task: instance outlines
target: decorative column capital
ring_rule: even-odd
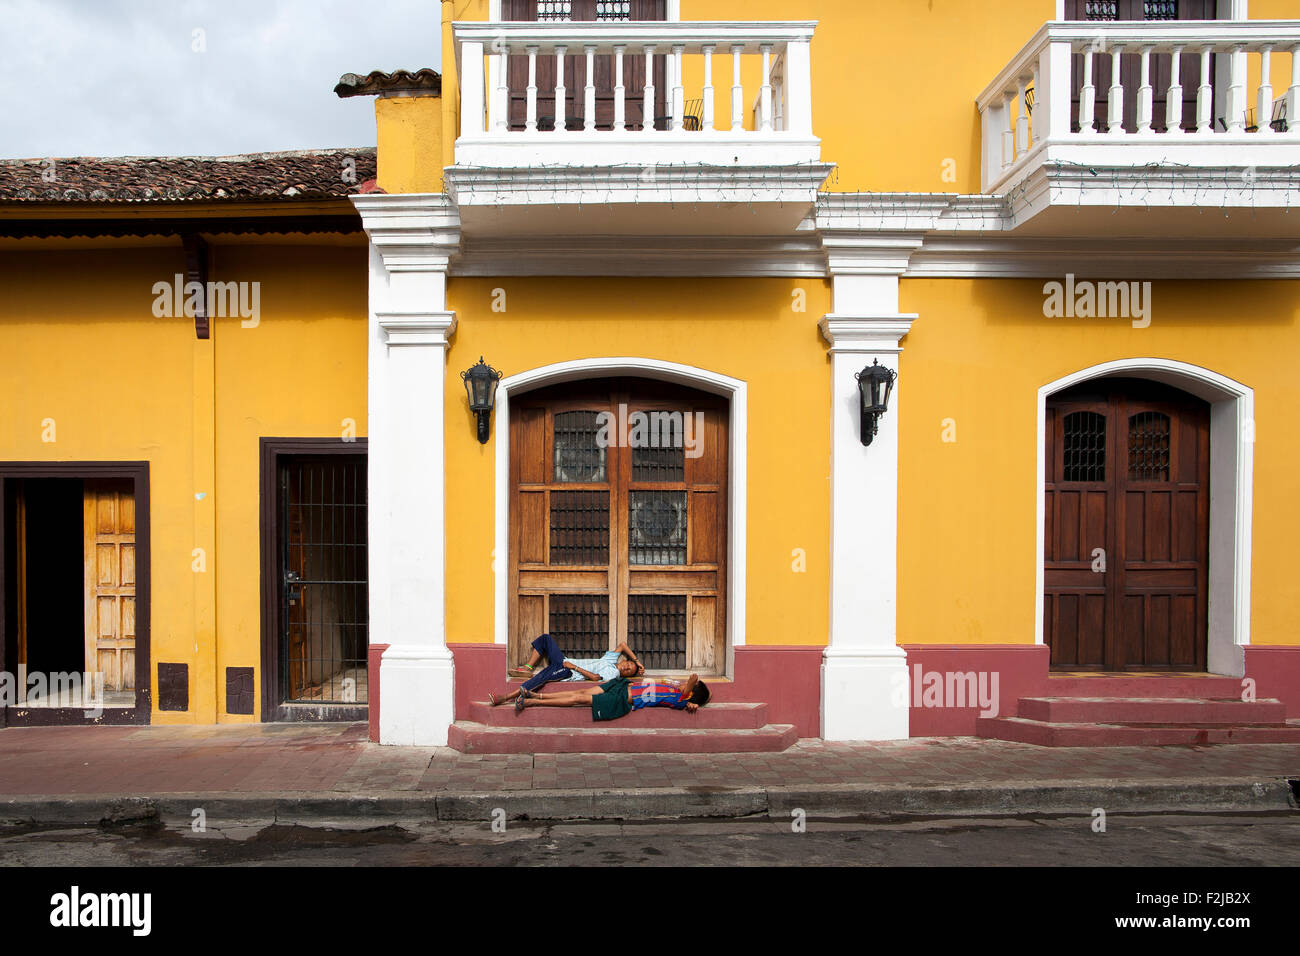
[[[401,313],[375,312],[375,318],[390,349],[401,346],[426,346],[447,348],[456,327],[455,312],[437,312],[422,313]]]
[[[375,249],[381,254],[387,272],[446,272],[451,259],[459,250],[461,228],[458,208],[446,194],[380,194],[372,193],[350,197],[362,218],[363,227]]]
[[[918,314],[851,315],[831,313],[826,315],[819,323],[819,328],[823,336],[830,345],[829,353],[897,353],[902,351],[901,339],[907,335]]]

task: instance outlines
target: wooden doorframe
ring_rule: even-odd
[[[132,480],[136,514],[136,643],[135,647],[136,701],[134,707],[105,709],[101,717],[86,717],[83,708],[0,707],[0,726],[30,726],[108,724],[149,724],[151,716],[151,541],[149,461],[103,462],[99,461],[47,462],[20,462],[0,462],[0,503],[4,499],[5,481],[15,479],[59,478],[72,479],[122,478]],[[4,548],[0,546],[0,629],[5,621],[6,603],[10,598],[5,592],[6,573]],[[0,640],[0,672],[7,671],[10,663],[5,658],[5,641]],[[0,543],[5,539],[4,509],[0,506]]]
[[[528,392],[547,386],[587,379],[628,377],[651,379],[687,386],[725,399],[729,407],[728,430],[727,521],[726,574],[725,675],[734,675],[734,651],[746,643],[748,409],[747,382],[705,369],[657,359],[624,356],[572,360],[525,370],[501,379],[497,389],[494,431],[498,436],[510,434],[512,394],[516,402]],[[495,545],[497,556],[509,556],[510,458],[509,441],[496,440],[494,481]],[[494,643],[509,647],[509,560],[497,560],[494,574],[493,629]]]
[[[261,722],[289,721],[295,719],[293,713],[281,707],[278,695],[280,675],[278,642],[279,633],[280,585],[278,546],[280,531],[277,476],[281,457],[358,455],[366,457],[368,470],[368,440],[361,437],[348,441],[338,438],[264,438],[259,439],[259,476],[260,550],[259,571],[261,650]],[[327,720],[366,720],[369,704],[345,705],[329,705]],[[369,528],[367,522],[367,546],[369,542]],[[370,487],[367,481],[367,502]]]
[[[1243,678],[1245,671],[1244,648],[1251,644],[1250,612],[1251,600],[1254,449],[1254,388],[1201,366],[1164,358],[1140,357],[1108,361],[1065,375],[1037,389],[1037,453],[1035,457],[1036,533],[1036,582],[1034,594],[1035,645],[1044,645],[1046,403],[1052,395],[1092,379],[1121,376],[1149,379],[1172,386],[1210,403],[1210,482],[1217,489],[1210,502],[1208,577],[1208,640],[1206,668],[1212,673]]]

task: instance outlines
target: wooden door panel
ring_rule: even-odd
[[[102,479],[85,481],[83,495],[85,575],[85,669],[89,675],[102,674],[95,689],[109,692],[133,690],[135,686],[135,524],[133,483],[127,479]]]
[[[1209,478],[1208,405],[1167,387],[1119,380],[1077,387],[1050,404],[1047,419],[1045,582],[1045,639],[1052,644],[1052,665],[1104,669],[1200,669],[1205,665]],[[1105,415],[1105,448],[1094,447],[1102,432],[1093,421],[1085,438],[1080,430],[1067,436],[1067,421],[1080,429],[1090,424],[1078,415]],[[1105,572],[1090,574],[1093,547],[1105,548]]]

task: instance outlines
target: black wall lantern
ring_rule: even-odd
[[[481,355],[479,362],[469,370],[461,373],[467,392],[470,409],[477,417],[477,432],[478,440],[482,445],[488,442],[490,418],[494,403],[496,389],[501,376],[500,372],[485,364]]]
[[[878,364],[878,360],[873,359],[873,364],[855,375],[859,385],[861,418],[860,423],[861,441],[864,446],[869,446],[877,433],[879,417],[887,410],[890,396],[897,375],[893,370]]]

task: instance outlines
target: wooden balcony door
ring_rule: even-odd
[[[1126,379],[1083,385],[1048,400],[1046,422],[1044,629],[1053,667],[1069,670],[1202,670],[1206,668],[1209,475],[1209,405],[1172,388]]]
[[[503,20],[529,22],[666,21],[666,0],[503,0]],[[580,45],[565,52],[565,104],[566,129],[582,129],[585,123],[586,57]],[[643,50],[629,48],[624,58],[624,86],[626,93],[626,126],[630,131],[644,128],[645,57]],[[536,59],[537,113],[539,131],[554,130],[557,62],[553,55],[539,53]],[[509,124],[511,130],[520,131],[526,128],[529,61],[528,55],[511,55],[508,62]],[[614,57],[607,55],[595,56],[596,128],[612,130],[614,119],[615,81]],[[656,118],[665,116],[666,70],[663,56],[655,56],[654,72]]]
[[[532,640],[549,631],[570,657],[596,657],[626,640],[651,670],[721,675],[725,669],[728,405],[718,397],[644,380],[605,380],[538,391],[511,403],[510,595],[509,618],[511,664],[526,662]]]
[[[1066,0],[1065,20],[1090,22],[1139,21],[1216,20],[1216,0]],[[1172,69],[1172,55],[1152,53],[1149,66],[1153,98],[1152,130],[1160,132],[1166,131],[1167,101]],[[1124,89],[1123,126],[1129,132],[1136,131],[1137,95],[1141,84],[1140,51],[1122,53],[1120,75]],[[1187,52],[1181,56],[1180,77],[1183,98],[1182,129],[1196,129],[1196,97],[1200,83],[1200,58],[1197,52]],[[1109,51],[1093,56],[1093,83],[1096,90],[1095,118],[1098,130],[1105,132],[1109,124],[1108,93],[1112,77],[1112,57]],[[1084,55],[1078,53],[1072,57],[1072,129],[1078,131],[1080,93],[1083,85]],[[1212,84],[1216,60],[1212,55],[1210,73]]]
[[[136,548],[135,503],[132,480],[128,479],[99,479],[85,481],[83,498],[85,617],[85,670],[97,683],[94,693],[134,691],[136,674]]]

